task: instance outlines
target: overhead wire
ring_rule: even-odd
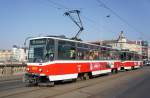
[[[113,14],[119,19],[127,25],[132,29],[137,32],[141,35],[140,38],[143,38],[141,36],[145,35],[144,34],[132,25],[117,13],[112,9],[105,4],[105,3],[100,0],[95,0],[99,3],[99,7],[101,7],[105,8],[111,12]],[[52,0],[47,0],[48,2],[54,5],[53,7],[59,10],[62,10],[67,11],[71,9],[66,6]],[[82,15],[86,20],[92,23],[96,26],[97,26],[97,24],[94,20],[83,15]],[[108,29],[108,28],[105,30],[108,30],[112,32],[113,31]]]
[[[69,10],[71,9],[66,6],[56,2],[52,0],[47,0],[48,2],[56,6],[52,6],[55,8],[59,10],[65,10],[63,11]],[[97,25],[96,21],[92,20],[94,19],[89,18],[84,15],[80,15],[83,17],[85,18],[83,19],[85,19],[91,23],[92,23],[96,26],[94,27],[97,28]],[[112,32],[112,30],[109,30],[107,27],[106,31],[107,30],[110,32]],[[104,28],[106,27],[102,26],[100,26]],[[98,25],[99,25],[99,24],[98,23]],[[98,30],[99,29],[97,29],[97,30]]]
[[[112,9],[105,4],[105,3],[100,0],[95,0],[99,3],[99,7],[102,7],[108,10],[113,14],[119,19],[127,25],[132,29],[138,33],[141,35],[139,36],[143,36],[144,34],[134,26],[131,24],[117,13]]]
[[[53,1],[54,0],[47,0],[48,2],[58,7],[54,7],[59,10],[61,9],[64,10],[69,10],[69,8],[64,5],[61,4]]]
[[[102,27],[109,31],[110,32],[114,32],[111,30],[107,27],[107,28],[104,26],[103,25],[99,26],[101,24],[97,23],[95,23],[97,22],[93,19],[82,15],[86,20],[95,25],[95,27]]]

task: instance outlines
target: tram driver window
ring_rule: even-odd
[[[54,58],[54,52],[50,49],[48,50],[47,51],[45,58],[46,56],[46,60],[48,60],[52,61]]]

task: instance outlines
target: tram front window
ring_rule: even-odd
[[[29,52],[28,57],[28,61],[32,63],[33,62],[37,62],[42,63],[43,62],[52,61],[54,57],[54,41],[49,39],[33,39],[35,40],[31,40],[30,43],[29,51],[28,54]]]

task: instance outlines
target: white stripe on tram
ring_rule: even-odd
[[[111,69],[106,69],[108,70],[104,70],[92,71],[92,75],[96,75],[101,74],[110,73],[111,71]]]
[[[74,73],[76,74],[70,74],[58,75],[50,75],[49,78],[50,81],[55,81],[59,80],[72,79],[77,78],[78,74],[79,73]]]

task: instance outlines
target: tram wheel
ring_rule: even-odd
[[[77,81],[76,77],[75,79],[72,79],[72,82],[76,82]]]
[[[79,79],[81,80],[85,80],[89,79],[89,74],[87,73],[80,73],[78,76]]]
[[[88,80],[89,78],[89,77],[88,73],[84,73],[84,77],[83,75],[84,80]]]
[[[114,74],[118,73],[118,72],[117,68],[115,68],[111,70],[111,73]]]
[[[134,70],[134,66],[132,66],[131,69]]]

